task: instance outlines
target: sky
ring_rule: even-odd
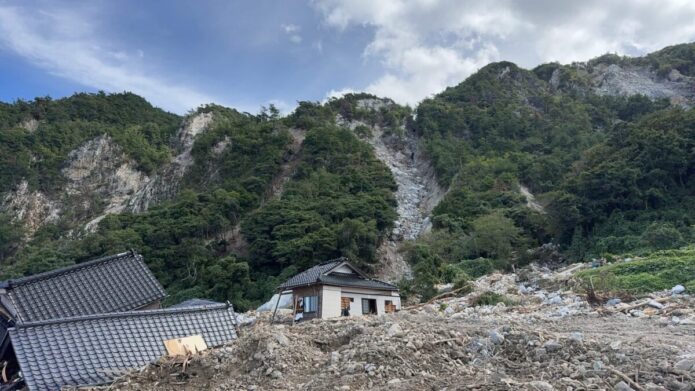
[[[365,91],[413,106],[425,98],[457,84],[488,63],[507,59],[527,69],[552,60],[564,63],[583,61],[607,53],[637,56],[674,44],[695,41],[695,2],[690,0],[521,0],[517,1],[421,0],[242,0],[155,0],[83,1],[0,0],[0,100],[6,102],[43,96],[58,98],[86,91],[135,92],[160,108],[181,114],[207,103],[217,103],[253,113],[272,103],[287,114],[302,100],[319,101],[348,92]]]

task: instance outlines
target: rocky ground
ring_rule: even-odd
[[[659,292],[627,302],[593,306],[583,297],[570,289],[576,267],[554,272],[540,268],[529,268],[516,274],[486,276],[475,282],[473,292],[463,297],[445,298],[383,316],[270,325],[267,315],[260,315],[253,324],[242,329],[242,336],[232,344],[185,359],[165,359],[122,378],[109,388],[120,390],[193,390],[204,389],[227,390],[360,390],[364,389],[409,390],[695,390],[695,299],[686,293]],[[474,306],[475,301],[485,292],[504,293],[509,304]]]

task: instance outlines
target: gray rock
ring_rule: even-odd
[[[335,351],[331,353],[331,359],[330,357],[331,364],[335,364],[334,365],[339,363],[340,359],[341,356],[339,352]]]
[[[395,378],[390,380],[387,382],[387,384],[392,385],[398,384],[402,382],[401,381],[399,378]]]
[[[686,291],[684,286],[679,284],[679,285],[674,286],[671,290],[671,293],[674,294],[680,294]]]
[[[678,361],[674,366],[674,368],[683,371],[687,372],[695,370],[695,359],[685,359]]]
[[[535,349],[534,350],[534,356],[535,358],[540,360],[544,358],[547,354],[547,350],[544,348],[537,348]]]
[[[619,340],[617,340],[610,343],[610,348],[613,350],[618,350],[621,348],[622,344],[623,343]]]
[[[655,300],[651,300],[651,298],[647,303],[647,305],[653,308],[659,309],[663,309],[664,307],[664,305],[660,303]]]
[[[572,332],[570,335],[569,339],[572,341],[577,342],[582,342],[583,340],[583,333],[579,332]]]
[[[554,340],[549,340],[551,341],[548,341],[543,344],[543,348],[548,352],[550,353],[555,352],[561,350],[563,346],[559,342]]]
[[[290,345],[290,341],[289,340],[284,334],[280,333],[279,333],[275,335],[275,337],[276,341],[282,346],[288,346]]]
[[[282,377],[282,373],[279,371],[277,370],[273,370],[270,376],[275,379],[278,379]]]
[[[398,337],[403,335],[404,333],[401,327],[396,323],[395,323],[388,329],[387,333],[389,337]]]
[[[502,344],[504,342],[505,338],[503,335],[496,330],[492,330],[489,334],[489,337],[492,343],[496,345]]]
[[[595,361],[594,361],[592,366],[595,371],[599,371],[599,370],[603,369],[603,362],[599,360]]]
[[[533,381],[529,383],[528,384],[532,390],[545,391],[555,391],[555,388],[550,384],[544,381]]]
[[[622,381],[621,381],[615,385],[614,386],[615,391],[635,391],[634,389],[624,382]]]
[[[610,306],[614,306],[621,303],[622,302],[621,299],[617,298],[610,298],[606,303],[606,305]]]

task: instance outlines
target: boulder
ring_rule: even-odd
[[[671,290],[671,293],[674,294],[680,294],[684,292],[686,290],[684,286],[679,284],[679,285],[674,286]]]
[[[621,381],[614,386],[615,391],[636,391],[626,383],[622,381]]]

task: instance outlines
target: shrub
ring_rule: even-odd
[[[471,300],[470,304],[473,306],[492,305],[496,305],[499,303],[503,303],[508,306],[518,305],[518,302],[508,297],[508,296],[490,291],[486,291],[477,296]]]

